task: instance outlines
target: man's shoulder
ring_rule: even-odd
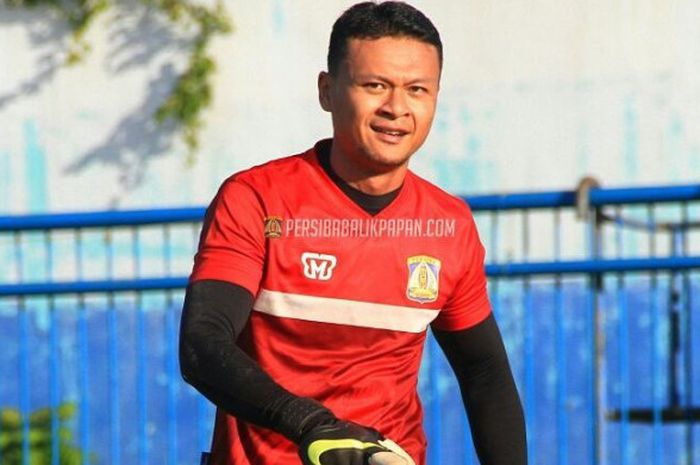
[[[228,177],[225,183],[236,182],[247,184],[256,187],[269,187],[278,183],[283,183],[288,186],[292,178],[299,177],[304,177],[312,175],[315,169],[316,163],[315,156],[312,149],[304,152],[273,159],[235,173]]]
[[[449,192],[411,171],[410,174],[413,180],[413,184],[417,194],[425,201],[434,203],[444,209],[452,210],[456,214],[460,214],[471,215],[471,210],[467,203],[463,198]]]

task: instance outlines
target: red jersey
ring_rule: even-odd
[[[424,465],[426,442],[422,427],[422,411],[417,391],[417,378],[428,324],[442,330],[461,330],[483,321],[490,313],[483,263],[484,253],[469,207],[460,199],[450,195],[409,171],[397,197],[377,215],[371,216],[346,196],[320,166],[315,148],[302,154],[276,160],[233,175],[225,181],[209,209],[191,280],[213,279],[231,282],[248,289],[256,298],[249,323],[237,342],[280,385],[295,394],[316,399],[342,418],[373,427],[405,449],[419,465]],[[219,409],[216,420],[211,463],[215,465],[298,465],[297,446],[278,433],[237,420]]]

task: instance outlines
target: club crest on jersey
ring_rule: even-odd
[[[435,258],[423,255],[409,257],[407,260],[409,274],[406,294],[409,299],[421,303],[433,302],[436,301],[439,293],[439,274],[441,266],[441,261]]]
[[[310,279],[324,281],[330,280],[332,277],[334,269],[337,263],[336,257],[332,255],[307,252],[304,252],[301,257],[304,276]]]
[[[264,236],[267,238],[277,238],[281,237],[282,233],[282,218],[278,216],[269,216],[264,218]]]

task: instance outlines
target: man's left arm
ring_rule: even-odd
[[[512,374],[499,330],[492,313],[485,320],[469,328],[456,331],[446,331],[433,328],[434,335],[456,375],[469,421],[476,451],[482,465],[523,465],[527,464],[526,441],[524,416],[518,392]]]

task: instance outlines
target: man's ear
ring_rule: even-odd
[[[332,107],[330,94],[331,92],[331,82],[332,78],[328,72],[323,71],[319,73],[317,82],[318,86],[318,90],[319,102],[323,110],[330,112]]]

